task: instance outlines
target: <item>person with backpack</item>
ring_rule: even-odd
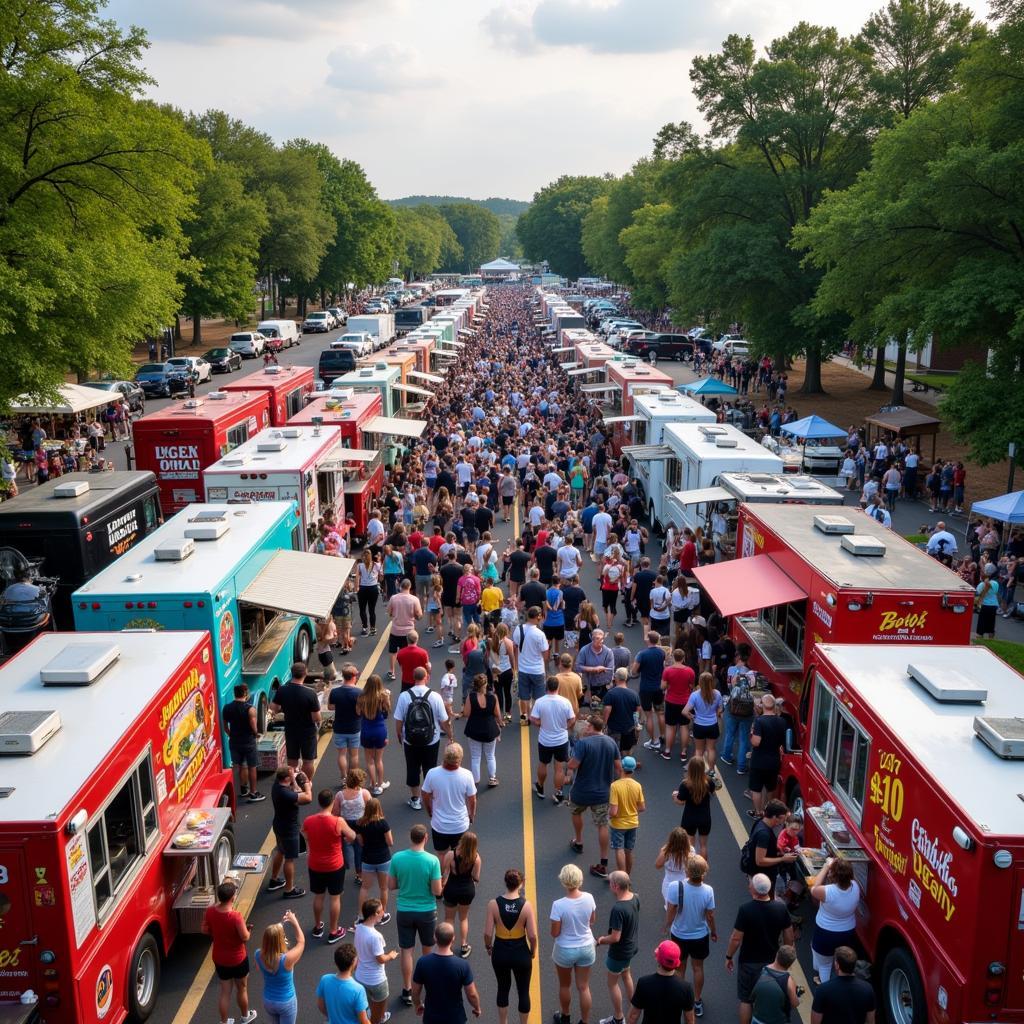
[[[761,873],[768,877],[774,889],[779,870],[782,865],[793,863],[799,855],[795,852],[782,854],[779,850],[776,831],[783,823],[789,811],[786,806],[780,799],[770,799],[764,807],[763,817],[754,824],[749,837],[741,850],[740,859],[740,869],[745,875],[752,876],[756,873]]]
[[[450,743],[453,738],[452,725],[440,694],[430,690],[426,670],[421,667],[415,669],[413,686],[401,693],[393,713],[398,741],[402,746],[406,762],[406,783],[410,791],[408,806],[414,810],[421,810],[420,787],[422,779],[430,769],[437,765],[440,738],[443,727]]]
[[[799,990],[789,971],[796,959],[796,951],[792,946],[783,944],[779,948],[772,963],[764,967],[752,990],[751,1001],[753,1020],[759,1024],[789,1024],[791,1010],[799,1005]]]
[[[666,915],[663,931],[678,948],[680,956],[680,976],[685,978],[687,959],[692,960],[695,1001],[695,1016],[703,1016],[704,1010],[702,995],[704,984],[704,963],[710,954],[710,943],[719,941],[715,919],[715,894],[713,888],[704,881],[708,868],[707,860],[695,854],[686,863],[686,879],[677,881],[666,894]]]
[[[754,710],[754,701],[750,692],[753,673],[748,663],[751,652],[750,644],[741,642],[736,649],[735,664],[728,669],[726,675],[726,686],[727,698],[724,705],[724,739],[719,759],[726,765],[736,765],[738,774],[745,774],[748,767],[748,758],[751,747],[750,731]],[[734,760],[734,750],[738,748]]]

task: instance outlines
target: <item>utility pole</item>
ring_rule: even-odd
[[[1015,470],[1015,461],[1017,446],[1015,442],[1010,442],[1008,446],[1008,456],[1010,461],[1007,489],[1007,493],[1013,493]]]

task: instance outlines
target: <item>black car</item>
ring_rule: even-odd
[[[130,412],[144,412],[145,391],[138,383],[130,381],[107,379],[84,382],[84,386],[121,394]]]
[[[328,388],[337,377],[356,370],[356,360],[355,353],[350,349],[328,349],[321,352],[318,364],[318,377],[324,381]]]
[[[175,393],[188,391],[188,382],[185,376],[171,373],[165,363],[148,363],[140,367],[135,376],[135,381],[142,389],[147,397],[154,396],[170,397]]]
[[[692,359],[694,348],[694,341],[684,334],[661,333],[637,339],[631,339],[624,345],[624,350],[631,354],[641,358],[647,358],[651,350],[655,351],[658,359],[681,361]]]
[[[242,355],[225,347],[220,347],[207,350],[202,357],[209,363],[213,372],[218,373],[228,373],[241,368],[242,362]]]

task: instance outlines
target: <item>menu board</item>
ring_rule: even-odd
[[[76,947],[80,947],[91,932],[95,924],[95,910],[93,888],[85,834],[80,832],[72,836],[66,844],[65,852],[70,899],[76,939]]]

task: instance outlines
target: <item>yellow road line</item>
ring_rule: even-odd
[[[717,790],[717,796],[732,834],[738,847],[742,848],[749,836],[749,830],[745,825],[737,808],[726,788]],[[803,1024],[810,1024],[811,1018],[811,988],[799,962],[797,961],[790,967],[790,973],[793,977],[797,985],[807,990],[798,1007],[798,1011]]]
[[[212,955],[208,952],[191,983],[171,1024],[189,1024],[195,1017],[202,999],[215,975]],[[262,875],[258,879],[248,874],[235,902],[235,909],[247,920],[262,887]],[[381,633],[369,659],[362,670],[366,673],[371,672],[381,655],[390,635],[391,627],[390,622]],[[325,732],[318,740],[317,760],[318,766],[332,740],[332,732]],[[259,852],[265,856],[270,856],[276,844],[272,828],[266,835]]]

